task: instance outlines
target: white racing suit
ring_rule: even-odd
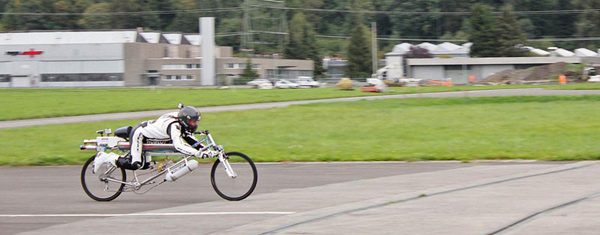
[[[177,118],[178,112],[171,112],[163,115],[156,120],[152,120],[143,122],[134,129],[131,138],[131,159],[130,163],[133,168],[136,169],[142,166],[148,166],[149,159],[142,159],[142,146],[145,141],[149,139],[159,141],[171,141],[177,151],[186,155],[198,155],[199,149],[203,147],[194,136],[193,134],[183,130]],[[146,161],[145,165],[142,160]]]

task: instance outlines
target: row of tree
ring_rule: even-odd
[[[4,12],[0,21],[0,30],[62,30],[85,29],[134,29],[138,27],[166,31],[178,31],[188,33],[198,32],[198,16],[216,16],[217,41],[218,45],[233,46],[237,51],[242,43],[240,34],[245,23],[257,27],[271,24],[260,21],[282,15],[288,26],[285,46],[255,45],[257,50],[272,52],[284,52],[287,58],[312,59],[317,62],[325,55],[339,55],[350,59],[350,76],[363,76],[371,72],[370,31],[366,26],[373,22],[377,23],[378,48],[379,53],[390,51],[393,46],[402,42],[396,38],[412,39],[411,44],[432,39],[458,39],[473,41],[472,56],[520,56],[524,53],[513,45],[524,44],[540,47],[556,46],[572,49],[579,47],[598,49],[600,41],[584,41],[531,43],[525,40],[545,38],[598,37],[600,33],[600,0],[430,0],[395,1],[389,0],[285,0],[284,8],[271,6],[263,0],[0,0],[0,12]],[[244,3],[248,10],[263,18],[256,17],[252,22],[244,21]],[[326,36],[351,36],[351,38],[331,38]],[[317,68],[317,73],[321,72],[322,68]]]

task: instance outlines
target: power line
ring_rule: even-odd
[[[244,7],[232,7],[228,8],[219,8],[197,9],[158,11],[142,11],[120,12],[83,12],[79,13],[69,12],[0,12],[0,15],[23,15],[27,16],[31,15],[54,16],[87,15],[96,15],[100,16],[107,15],[139,15],[156,14],[160,15],[165,14],[192,13],[205,13],[220,12],[243,11]],[[267,9],[288,10],[310,11],[315,12],[338,13],[369,14],[405,15],[471,15],[471,12],[438,12],[416,11],[384,11],[362,10],[327,9],[309,8],[301,8],[257,5],[249,5],[250,9],[249,10]],[[566,14],[580,14],[588,12],[600,12],[600,9],[587,9],[583,10],[555,10],[533,11],[514,11],[515,14],[530,15],[543,15]],[[501,12],[492,12],[495,14],[501,14]]]
[[[33,15],[38,16],[64,16],[79,15],[84,16],[88,15],[93,16],[100,16],[123,15],[145,15],[154,14],[161,15],[168,14],[191,13],[203,13],[224,12],[241,11],[244,9],[241,7],[233,7],[231,8],[221,8],[199,9],[180,10],[158,11],[144,11],[122,12],[88,12],[74,13],[58,12],[54,13],[44,12],[0,12],[0,15],[6,15],[29,16]]]
[[[269,6],[249,5],[255,9],[258,8],[265,8],[283,10],[293,10],[304,11],[321,12],[344,13],[367,14],[377,14],[400,15],[471,15],[472,12],[439,12],[411,11],[384,11],[362,10],[355,10],[333,9],[302,8]],[[600,12],[600,9],[586,9],[584,10],[556,10],[534,11],[514,11],[515,14],[532,15],[564,14],[581,14],[587,12]],[[495,14],[502,14],[502,12],[492,12]]]
[[[399,38],[381,37],[377,37],[376,40],[393,41],[422,41],[445,42],[466,42],[469,40],[463,39],[445,39],[423,38]],[[547,38],[531,39],[527,39],[527,41],[535,42],[536,41],[593,41],[600,40],[600,37],[579,37],[575,38]],[[253,30],[247,33],[252,35],[261,34],[271,34],[284,35],[289,33],[284,32],[268,31],[261,31]],[[316,35],[314,36],[322,38],[343,39],[350,39],[352,36],[338,35]],[[229,32],[223,33],[216,34],[216,37],[224,37],[237,36],[244,35],[244,32]]]

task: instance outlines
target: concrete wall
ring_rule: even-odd
[[[147,65],[147,59],[153,59],[164,58],[169,55],[173,56],[173,59],[181,58],[185,58],[191,54],[190,45],[153,44],[145,43],[126,43],[124,46],[125,70],[125,86],[144,86],[149,85],[148,78],[142,75],[154,68]]]
[[[487,77],[499,72],[506,70],[511,70],[515,68],[515,66],[513,65],[508,64],[506,65],[491,65],[477,66],[480,67],[480,72],[479,76],[476,76],[476,79],[480,79],[487,78]]]
[[[416,66],[411,68],[410,73],[408,77],[410,77],[420,79],[443,79],[445,76],[444,66]]]
[[[312,60],[303,60],[281,59],[274,59],[254,58],[251,59],[252,64],[259,64],[261,65],[260,69],[256,69],[260,77],[266,77],[267,73],[267,70],[287,69],[292,70],[307,70],[314,71],[314,64]],[[217,58],[216,66],[217,70],[217,74],[243,74],[243,69],[229,69],[224,66],[229,63],[237,63],[244,64],[247,62],[247,58],[232,57],[228,58]]]

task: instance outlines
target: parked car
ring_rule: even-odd
[[[248,84],[246,85],[250,85],[254,87],[258,87],[260,84],[265,83],[270,83],[272,86],[272,82],[270,80],[266,79],[255,79],[246,83]]]
[[[306,87],[310,88],[319,87],[319,83],[315,81],[310,77],[300,76],[295,81],[301,88],[303,87],[307,88]]]
[[[273,85],[271,82],[262,82],[264,83],[260,83],[257,87],[259,89],[273,89],[274,86]]]
[[[287,80],[283,79],[282,79],[278,81],[274,84],[275,88],[285,89],[286,88],[299,88],[299,84],[294,82],[291,82]]]

